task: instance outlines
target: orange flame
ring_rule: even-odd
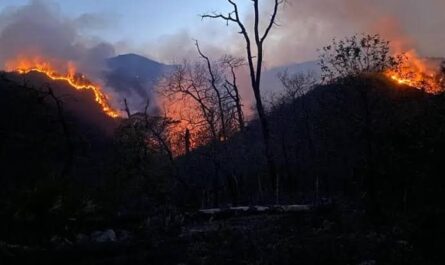
[[[177,122],[177,123],[169,129],[169,136],[172,141],[171,142],[172,152],[177,156],[184,155],[186,152],[185,148],[186,142],[186,131],[189,131],[189,147],[191,151],[205,144],[205,142],[200,140],[200,128],[199,124],[194,124],[200,119],[199,116],[198,111],[193,108],[196,103],[191,99],[184,97],[175,97],[171,98],[167,97],[162,97],[160,101],[166,116]]]
[[[438,68],[430,62],[428,60],[420,58],[415,51],[412,50],[404,54],[405,59],[402,63],[402,65],[395,70],[386,71],[385,75],[395,81],[399,84],[403,85],[407,85],[413,87],[423,90],[428,93],[435,94],[441,93],[443,89],[441,87],[438,72]]]
[[[6,63],[5,67],[7,71],[13,71],[22,74],[26,74],[32,72],[36,72],[44,74],[52,80],[63,81],[67,82],[69,85],[78,90],[91,90],[94,94],[95,100],[101,107],[105,114],[113,118],[116,118],[120,116],[119,112],[112,108],[109,102],[109,97],[104,93],[99,85],[93,83],[86,79],[84,75],[76,73],[76,66],[71,62],[67,64],[67,70],[65,74],[61,74],[56,71],[54,66],[47,60],[38,57],[30,58],[22,57],[17,59],[9,61]]]

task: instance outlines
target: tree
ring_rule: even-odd
[[[159,92],[167,98],[169,105],[174,105],[181,104],[181,111],[179,119],[186,123],[187,129],[193,130],[194,134],[199,133],[200,135],[199,144],[205,144],[214,141],[219,141],[220,128],[218,126],[218,111],[215,102],[215,97],[213,93],[213,89],[209,89],[208,81],[206,71],[206,67],[202,64],[196,63],[192,64],[186,61],[182,65],[178,65],[172,73],[164,79],[160,86]],[[170,112],[176,106],[169,106]],[[198,141],[195,136],[194,142]]]
[[[213,69],[212,64],[208,56],[205,55],[201,50],[198,41],[195,41],[195,45],[200,56],[205,60],[207,68],[209,79],[210,87],[213,91],[214,92],[220,117],[219,118],[221,124],[220,139],[224,141],[227,140],[227,134],[226,121],[225,110],[223,106],[223,99],[224,101],[222,94],[220,90],[217,86],[217,82],[218,82],[216,74]]]
[[[320,60],[323,81],[332,85],[341,82],[342,88],[352,90],[355,96],[354,102],[357,102],[359,107],[351,113],[343,109],[345,105],[339,97],[338,109],[346,116],[354,122],[357,131],[363,140],[364,144],[364,148],[363,163],[364,173],[359,181],[365,187],[367,191],[365,200],[370,203],[369,208],[371,212],[378,212],[377,197],[378,186],[375,177],[378,166],[378,147],[377,143],[378,139],[375,128],[377,107],[386,98],[378,95],[375,78],[371,75],[382,75],[391,76],[395,74],[402,77],[411,73],[410,69],[406,70],[406,58],[404,54],[394,56],[390,55],[390,42],[384,40],[378,35],[364,35],[359,36],[355,35],[340,41],[333,40],[332,44],[321,49]]]
[[[218,205],[216,195],[220,189],[217,182],[222,174],[226,177],[228,186],[233,196],[234,203],[236,202],[237,192],[237,180],[231,180],[236,178],[227,168],[226,159],[231,155],[224,142],[244,127],[244,119],[236,74],[236,68],[243,64],[243,60],[228,56],[224,56],[215,62],[206,55],[196,40],[195,44],[198,54],[202,60],[193,63],[185,62],[181,65],[161,82],[160,91],[172,105],[181,105],[181,115],[180,119],[184,121],[179,127],[183,126],[180,131],[185,133],[181,146],[185,147],[184,153],[188,153],[190,149],[190,143],[194,143],[194,147],[208,145],[199,153],[211,161],[214,169],[212,183],[214,194],[214,204]]]
[[[265,30],[262,33],[260,28],[261,16],[259,8],[259,0],[252,0],[254,13],[254,33],[253,42],[251,35],[247,30],[245,22],[242,21],[237,3],[233,0],[227,0],[234,9],[226,15],[221,13],[206,14],[201,16],[202,18],[221,19],[229,23],[234,23],[239,27],[240,33],[243,37],[246,45],[247,58],[252,88],[254,93],[258,115],[261,125],[266,158],[269,169],[269,173],[272,179],[272,185],[275,192],[276,202],[278,203],[278,185],[279,180],[277,176],[276,167],[271,148],[271,138],[269,125],[266,114],[261,95],[261,82],[264,52],[264,43],[276,22],[278,13],[279,7],[286,2],[283,0],[274,0],[273,11],[271,16],[266,24]]]
[[[197,51],[203,61],[191,63],[185,62],[181,65],[177,66],[175,70],[161,82],[159,91],[174,105],[184,103],[181,107],[181,120],[185,120],[188,128],[190,138],[194,134],[193,142],[199,145],[203,145],[210,142],[224,142],[237,131],[241,130],[244,126],[244,118],[240,96],[237,82],[236,69],[242,65],[242,61],[238,58],[228,56],[224,56],[216,62],[212,61],[201,49],[197,40],[195,43]]]
[[[283,100],[287,101],[288,100],[292,101],[299,97],[303,96],[306,93],[318,82],[316,78],[315,73],[310,71],[306,73],[289,74],[288,71],[283,71],[285,72],[279,73],[278,77],[282,84],[285,89],[284,95],[282,96]]]
[[[235,104],[236,109],[236,113],[239,127],[240,130],[243,130],[245,126],[244,116],[238,84],[237,82],[236,69],[244,65],[244,59],[235,57],[227,55],[221,59],[221,63],[223,66],[228,68],[229,72],[228,76],[226,76],[226,80],[224,85],[227,93]]]
[[[440,69],[440,83],[443,90],[445,90],[445,62],[444,60],[441,64]]]
[[[322,48],[319,56],[323,82],[334,82],[343,78],[357,76],[366,73],[383,73],[389,70],[397,70],[404,59],[404,55],[394,56],[389,55],[390,50],[389,43],[391,42],[383,40],[379,35],[369,35],[362,34],[361,36],[355,35],[351,37],[347,37],[343,40],[338,41],[334,39],[331,44]]]
[[[141,154],[142,160],[137,157],[135,158],[141,160],[140,165],[144,160],[148,160],[150,153],[157,154],[161,154],[166,155],[173,171],[172,174],[173,178],[175,179],[185,187],[189,189],[189,184],[181,178],[177,172],[177,170],[174,158],[174,151],[172,145],[172,136],[170,132],[172,128],[179,122],[167,117],[153,116],[148,113],[150,102],[148,99],[143,112],[131,113],[126,99],[124,99],[124,105],[127,116],[127,120],[124,121],[120,129],[121,134],[123,134],[127,137],[122,137],[127,144],[127,146],[129,141],[131,147],[136,151],[135,154]]]

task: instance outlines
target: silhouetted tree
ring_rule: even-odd
[[[261,18],[261,13],[259,7],[259,0],[252,0],[253,5],[254,17],[253,33],[254,35],[253,41],[241,17],[237,3],[232,0],[227,0],[234,9],[226,15],[219,13],[208,14],[202,15],[202,18],[222,19],[227,23],[233,23],[238,26],[246,44],[247,59],[250,73],[252,87],[256,102],[256,107],[261,125],[266,158],[269,168],[269,173],[272,180],[273,190],[276,190],[278,181],[275,162],[272,154],[270,130],[261,94],[261,82],[264,53],[264,43],[273,27],[276,23],[278,13],[280,6],[284,4],[285,0],[274,0],[272,16],[268,19],[265,29],[262,33],[260,28]],[[275,199],[278,204],[278,195],[276,192]]]
[[[228,67],[229,73],[226,77],[226,84],[223,85],[226,89],[227,93],[235,104],[236,108],[236,113],[239,127],[240,131],[244,129],[245,125],[244,115],[242,106],[241,99],[236,73],[237,68],[241,67],[244,63],[244,59],[235,57],[229,55],[225,55],[221,60],[223,67]]]
[[[317,82],[317,80],[314,72],[300,73],[293,74],[289,74],[287,70],[278,75],[279,78],[282,84],[285,89],[285,93],[280,97],[285,101],[292,101],[302,96],[310,90]]]
[[[198,63],[192,64],[185,62],[181,65],[178,65],[174,71],[162,81],[159,91],[174,105],[181,104],[181,119],[186,121],[187,125],[195,132],[197,131],[201,132],[201,139],[193,139],[193,141],[202,144],[214,141],[220,141],[218,136],[220,133],[217,109],[215,102],[215,98],[213,94],[213,89],[209,89],[206,66]]]
[[[219,120],[221,125],[221,129],[219,134],[219,138],[224,141],[227,140],[226,116],[226,111],[223,106],[223,100],[224,102],[223,96],[220,90],[217,86],[217,82],[218,82],[217,77],[211,62],[208,56],[205,55],[201,50],[198,41],[195,41],[195,45],[199,54],[205,61],[207,68],[209,79],[210,88],[213,90],[216,100],[219,117]]]
[[[216,62],[212,62],[210,58],[202,51],[197,41],[195,43],[199,56],[203,59],[203,63],[199,62],[193,63],[185,62],[179,66],[168,76],[163,81],[160,86],[159,91],[168,98],[173,104],[184,103],[181,110],[181,114],[185,116],[188,112],[190,115],[184,119],[194,132],[200,131],[200,139],[192,139],[195,144],[199,146],[211,142],[224,142],[231,136],[244,127],[244,118],[235,69],[239,67],[242,61],[238,59],[226,56]]]
[[[193,142],[195,148],[208,145],[201,154],[206,156],[213,165],[214,171],[211,184],[214,197],[214,205],[218,205],[216,195],[222,191],[218,181],[221,177],[225,177],[227,186],[235,202],[238,191],[236,175],[228,170],[226,161],[231,154],[224,143],[232,136],[243,128],[244,120],[235,69],[241,65],[242,60],[226,56],[214,62],[202,50],[196,40],[195,44],[197,51],[203,62],[198,62],[191,64],[187,62],[177,67],[175,71],[165,78],[158,89],[174,104],[182,104],[181,115],[191,114],[186,119],[186,126],[194,128],[186,128],[186,145],[183,138],[180,145],[185,147],[185,154],[191,147],[189,142]]]
[[[441,64],[440,69],[440,83],[442,87],[442,90],[445,91],[445,62],[444,60]]]
[[[397,56],[390,56],[390,42],[383,39],[378,35],[364,35],[354,35],[339,41],[334,39],[330,45],[324,47],[319,51],[321,52],[319,57],[322,74],[322,81],[329,82],[348,77],[360,75],[364,73],[382,73],[388,70],[396,70],[401,64],[404,58],[403,55]]]

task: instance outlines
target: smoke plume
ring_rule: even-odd
[[[8,8],[0,14],[0,63],[3,67],[8,61],[18,57],[25,57],[32,58],[36,56],[47,58],[60,69],[66,68],[66,62],[70,62],[74,63],[79,71],[90,76],[99,76],[105,67],[105,59],[114,55],[114,49],[112,45],[93,38],[86,38],[79,33],[80,28],[88,25],[88,27],[103,27],[103,20],[91,14],[85,14],[78,18],[70,19],[63,16],[57,6],[40,0],[34,0],[25,6]]]
[[[334,38],[340,38],[362,32],[373,34],[377,33],[391,41],[397,49],[416,49],[421,56],[440,57],[445,55],[445,34],[440,34],[445,26],[445,17],[443,13],[445,9],[445,0],[427,0],[423,1],[411,0],[303,0],[299,1],[291,0],[283,8],[279,22],[279,26],[274,30],[273,41],[268,42],[268,62],[272,65],[281,65],[301,61],[312,60],[317,57],[317,48],[323,47]]]

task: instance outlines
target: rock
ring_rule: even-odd
[[[76,237],[76,243],[79,244],[83,244],[88,242],[89,241],[89,237],[87,235],[83,234],[78,234]]]
[[[50,239],[51,244],[52,244],[56,247],[64,247],[72,245],[72,242],[69,240],[60,236],[56,235]]]
[[[116,233],[111,229],[110,229],[103,232],[101,231],[96,231],[91,234],[91,241],[97,242],[98,243],[113,242],[117,241]]]
[[[125,242],[131,240],[132,236],[131,236],[130,232],[129,232],[125,230],[120,230],[118,231],[117,232],[117,239],[120,241]]]
[[[358,264],[360,265],[375,265],[376,263],[376,261],[374,260],[366,260],[368,261],[364,261],[360,263]]]

